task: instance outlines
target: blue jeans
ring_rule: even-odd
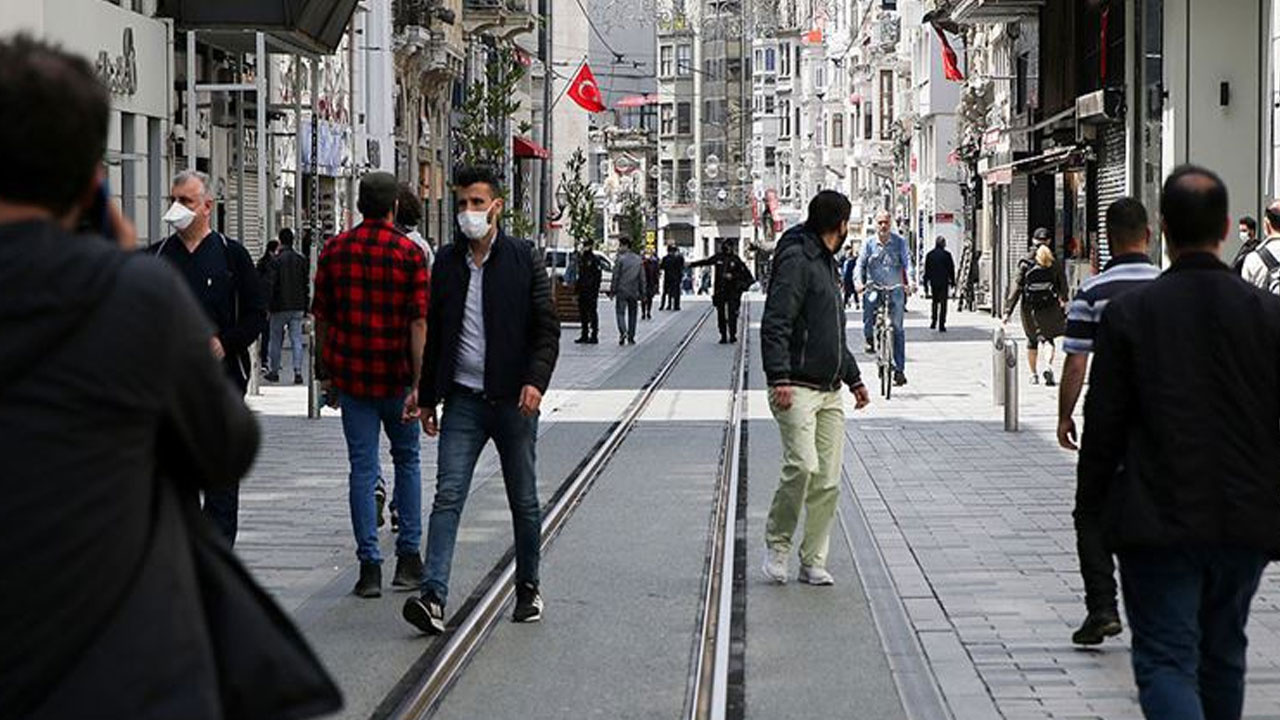
[[[1121,581],[1132,635],[1132,661],[1142,709],[1146,718],[1162,720],[1239,720],[1243,709],[1247,639],[1245,630],[1250,604],[1268,560],[1264,553],[1254,550],[1216,546],[1121,551],[1119,556]]]
[[[303,367],[302,327],[303,311],[270,312],[269,368],[272,373],[280,373],[282,361],[283,332],[287,326],[290,337],[292,354],[291,359],[292,366],[295,374],[301,374]]]
[[[620,340],[634,339],[637,322],[637,312],[639,300],[633,299],[625,299],[618,297],[615,301],[615,311]]]
[[[396,541],[397,555],[418,555],[421,541],[421,504],[420,431],[417,422],[401,423],[404,395],[388,398],[358,398],[342,392],[340,399],[343,429],[347,445],[351,470],[349,478],[349,504],[353,529],[357,545],[357,557],[361,563],[381,563],[376,521],[375,487],[381,474],[379,451],[380,447],[379,430],[384,429],[391,443],[391,453],[395,470],[394,498],[400,517],[400,530]]]
[[[499,454],[507,497],[513,520],[516,563],[516,581],[537,584],[540,555],[541,512],[537,494],[536,463],[537,416],[523,417],[515,401],[496,403],[468,391],[457,390],[446,399],[441,420],[438,448],[438,471],[436,492],[428,527],[423,593],[431,593],[443,603],[447,600],[449,579],[460,519],[480,453],[489,439],[493,440]]]
[[[891,292],[889,298],[890,319],[893,329],[893,342],[894,364],[897,371],[902,372],[905,368],[905,335],[904,328],[905,298],[905,290],[900,288]],[[870,292],[864,294],[863,303],[863,324],[864,334],[867,344],[873,344],[876,313],[884,294],[881,290],[874,293],[874,301]]]

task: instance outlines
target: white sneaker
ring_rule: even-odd
[[[802,564],[800,569],[798,578],[799,582],[815,586],[829,586],[834,585],[834,578],[824,567],[810,566]]]
[[[785,551],[781,551],[767,548],[763,561],[762,570],[765,576],[770,580],[778,584],[786,584],[788,577],[788,555]]]

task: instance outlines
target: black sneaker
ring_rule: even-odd
[[[432,636],[441,634],[445,631],[444,610],[444,605],[436,599],[432,593],[428,592],[419,597],[411,597],[406,600],[402,609],[402,617],[422,632]]]
[[[1072,634],[1072,643],[1079,645],[1099,645],[1108,637],[1112,637],[1120,634],[1123,628],[1120,618],[1115,610],[1095,612],[1089,613],[1079,629]]]
[[[423,565],[421,556],[414,554],[397,555],[397,564],[391,586],[398,589],[416,589],[421,585],[423,577]]]
[[[866,343],[864,346],[864,353],[870,355],[874,355],[876,352],[874,345],[870,343]]]
[[[588,342],[588,338],[584,337],[580,337],[574,340],[575,344],[584,344]]]
[[[269,382],[273,382],[274,383],[279,381],[279,374],[276,372],[268,372],[263,378]]]
[[[301,385],[304,383],[302,375],[299,373],[294,373],[293,384],[296,385]]]
[[[386,496],[385,489],[379,486],[375,488],[376,527],[380,528],[384,526],[385,520],[383,513],[386,501]]]
[[[1044,385],[1051,387],[1056,385],[1054,374],[1051,369],[1048,369],[1043,372],[1044,378]]]
[[[381,565],[377,563],[366,563],[362,562],[360,566],[360,577],[352,593],[361,598],[377,598],[381,596]]]
[[[543,601],[537,586],[531,583],[517,583],[516,588],[516,603],[513,615],[513,622],[522,623],[529,623],[538,622],[542,619]]]
[[[895,371],[893,378],[893,385],[899,387],[907,385],[907,379],[904,373],[900,371]]]
[[[721,336],[718,342],[720,344],[728,344],[729,342],[728,338],[725,336]]]

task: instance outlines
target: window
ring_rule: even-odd
[[[790,60],[791,54],[790,43],[782,43],[779,48],[778,61],[778,73],[784,77],[790,77],[791,72],[790,67]]]
[[[885,140],[891,139],[892,135],[893,116],[893,73],[889,70],[881,70],[879,80],[880,139]]]
[[[660,49],[660,77],[671,77],[673,73],[673,48],[669,45],[663,45]]]
[[[676,104],[677,124],[676,132],[680,135],[692,134],[692,128],[691,105],[689,102],[681,102]]]
[[[1015,61],[1015,86],[1014,90],[1015,98],[1015,113],[1021,113],[1027,110],[1029,84],[1029,69],[1030,57],[1029,53],[1025,52],[1018,55]]]
[[[754,62],[757,69],[763,70],[763,61],[762,63],[763,51],[758,49],[754,51]]]
[[[794,109],[794,130],[797,135],[801,134],[803,126],[801,120],[801,108],[798,104]]]
[[[869,103],[864,103],[862,107],[862,111],[864,130],[864,140],[873,140],[873,135],[874,115]]]
[[[662,182],[671,183],[671,192],[662,198],[665,202],[672,202],[676,193],[674,179],[674,161],[670,160],[661,160],[661,178]]]
[[[772,146],[764,147],[764,166],[771,169],[776,166],[776,148]]]
[[[779,102],[779,111],[780,123],[779,136],[783,138],[787,138],[791,136],[791,123],[790,100],[784,99]]]
[[[795,77],[799,77],[801,70],[801,58],[802,48],[800,45],[796,45],[794,49],[795,50],[794,57],[793,72]]]
[[[820,112],[817,116],[818,121],[816,131],[816,143],[817,147],[822,147],[826,146],[826,123]]]
[[[773,95],[764,95],[764,113],[767,115],[773,115],[775,111],[775,99]]]
[[[831,143],[834,148],[841,148],[844,144],[844,112],[838,112],[832,115],[831,138]]]
[[[825,72],[825,65],[822,61],[814,62],[813,69],[813,81],[815,89],[820,90],[824,90],[826,85]]]
[[[690,202],[691,195],[688,188],[688,183],[692,176],[692,161],[688,159],[681,159],[677,161],[676,172],[675,185],[674,189],[677,203],[686,204]]]
[[[678,76],[685,77],[690,76],[692,69],[692,46],[687,44],[682,44],[676,47],[676,72]]]
[[[772,48],[767,48],[764,53],[764,68],[767,73],[774,73],[776,70],[776,59],[775,50]]]
[[[660,105],[660,133],[665,136],[670,136],[674,134],[674,106],[670,103],[665,103]]]

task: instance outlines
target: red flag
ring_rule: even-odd
[[[584,62],[578,73],[571,83],[567,95],[583,108],[592,113],[598,113],[606,110],[596,80],[587,63]]]
[[[945,78],[952,81],[964,81],[964,75],[958,67],[958,57],[947,39],[945,34],[941,28],[935,26],[935,30],[941,42]]]

